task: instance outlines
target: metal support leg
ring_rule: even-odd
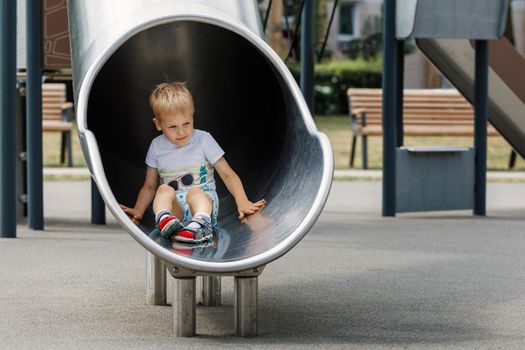
[[[27,136],[27,159],[28,195],[28,227],[35,230],[44,230],[43,189],[43,161],[42,138],[42,53],[42,1],[26,1],[26,27],[27,89],[26,96],[27,128],[26,132]]]
[[[402,147],[404,144],[404,137],[403,114],[404,88],[404,40],[397,40],[397,56],[396,79],[397,84],[396,89],[396,114],[395,118],[396,122],[396,147]]]
[[[397,92],[398,85],[396,81],[398,65],[398,56],[397,52],[398,46],[395,35],[396,31],[395,20],[396,0],[385,0],[383,13],[383,75],[382,79],[383,95],[382,120],[383,124],[383,155],[382,200],[382,216],[395,216],[396,210],[396,137],[397,133],[395,116],[397,108],[396,99],[399,95]]]
[[[23,88],[21,83],[19,83],[17,88],[16,107],[16,152],[17,156],[16,163],[16,202],[16,222],[21,224],[27,212],[27,200],[26,191],[27,183],[26,162],[27,158],[26,157],[25,120],[25,87]]]
[[[0,103],[0,237],[5,238],[16,238],[16,142],[15,138],[16,130],[15,120],[16,106],[16,41],[17,37],[16,32],[16,15],[17,7],[16,2],[5,0],[1,1],[0,22],[0,35],[2,40],[0,42]]]
[[[201,290],[199,294],[200,298],[199,302],[204,306],[221,306],[221,276],[202,276]]]
[[[314,31],[315,9],[314,5],[312,1],[305,1],[302,11],[301,38],[301,52],[300,63],[301,69],[300,82],[301,90],[311,114],[314,115],[314,57],[315,53],[314,48]]]
[[[92,178],[91,181],[91,224],[104,225],[106,224],[105,208],[105,204],[96,184]]]
[[[235,277],[234,288],[234,314],[235,332],[236,336],[249,337],[257,336],[258,331],[257,328],[257,304],[258,282],[258,277]]]
[[[475,123],[474,127],[475,131],[474,137],[475,155],[475,199],[473,215],[486,216],[486,163],[487,141],[487,126],[488,96],[488,42],[485,40],[477,40],[475,46],[476,46],[475,55],[475,115],[474,117]]]
[[[149,252],[146,252],[146,266],[147,276],[146,299],[147,304],[154,305],[166,305],[167,300],[166,285],[166,267],[164,262],[160,259],[154,255]]]
[[[170,273],[166,273],[166,282],[165,280],[166,286],[166,305],[172,306],[173,304],[173,284],[172,282],[173,278],[171,274]]]
[[[190,277],[188,278],[175,278],[173,281],[173,328],[174,334],[178,337],[188,337],[195,336],[196,332],[196,292],[195,294],[196,286],[196,277]]]

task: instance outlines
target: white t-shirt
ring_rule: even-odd
[[[150,167],[157,169],[160,177],[161,184],[172,184],[177,190],[193,186],[200,186],[204,189],[215,190],[214,170],[213,166],[224,154],[223,150],[209,133],[198,129],[194,129],[192,136],[186,145],[180,147],[170,142],[163,134],[152,140],[146,158],[146,164]]]

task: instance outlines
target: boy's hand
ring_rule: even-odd
[[[139,223],[143,216],[143,213],[141,213],[137,210],[134,208],[130,208],[120,204],[121,209],[129,216],[133,223],[137,225]]]
[[[266,203],[266,199],[262,199],[254,203],[248,200],[244,200],[239,203],[237,203],[237,207],[239,215],[239,220],[241,220],[245,219],[247,215],[251,215],[257,212],[262,209],[265,205]]]

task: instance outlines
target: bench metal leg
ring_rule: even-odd
[[[516,159],[517,155],[516,151],[513,149],[512,149],[510,154],[509,161],[509,169],[513,169],[515,166]]]
[[[65,164],[69,167],[73,167],[72,148],[71,132],[62,132],[61,135],[61,143],[60,160],[60,164]],[[66,153],[67,155],[67,164],[66,161]]]
[[[67,157],[67,165],[68,167],[72,167],[73,165],[73,161],[72,142],[72,133],[70,132],[68,132],[66,136]]]
[[[257,336],[258,331],[257,326],[257,304],[258,282],[258,277],[235,277],[234,286],[234,313],[235,333],[237,336],[248,337],[252,337]]]
[[[221,276],[202,276],[200,286],[200,290],[197,294],[199,298],[199,303],[205,306],[221,306]]]
[[[349,167],[352,168],[354,164],[355,154],[355,150],[357,137],[354,134],[352,137],[352,143],[351,147],[350,158]]]
[[[60,158],[60,164],[64,164],[65,162],[66,144],[66,134],[65,132],[61,132]]]
[[[146,296],[146,300],[147,304],[154,305],[166,305],[167,301],[166,280],[166,267],[164,262],[160,259],[154,255],[149,252],[146,252],[146,265],[147,277]]]
[[[363,169],[368,169],[367,149],[367,138],[366,134],[361,136],[362,140],[362,163]]]
[[[187,278],[173,278],[173,299],[172,303],[173,313],[173,328],[174,334],[178,337],[188,337],[195,336],[196,332],[196,283],[196,277],[189,277]]]

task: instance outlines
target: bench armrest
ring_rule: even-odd
[[[359,124],[358,119],[360,115],[361,119],[361,126],[366,126],[366,109],[364,108],[355,108],[357,109],[352,109],[350,115],[350,119],[351,127],[354,133],[359,133]]]
[[[360,107],[362,108],[355,108],[351,110],[351,114],[354,115],[363,114],[361,113],[366,113],[366,108]]]
[[[73,103],[69,102],[65,102],[67,103],[63,103],[61,107],[62,109],[62,121],[68,122],[72,122],[75,116]]]
[[[66,103],[62,103],[61,108],[63,110],[68,109],[66,108],[71,108],[73,107],[73,103],[71,102],[64,102]]]

